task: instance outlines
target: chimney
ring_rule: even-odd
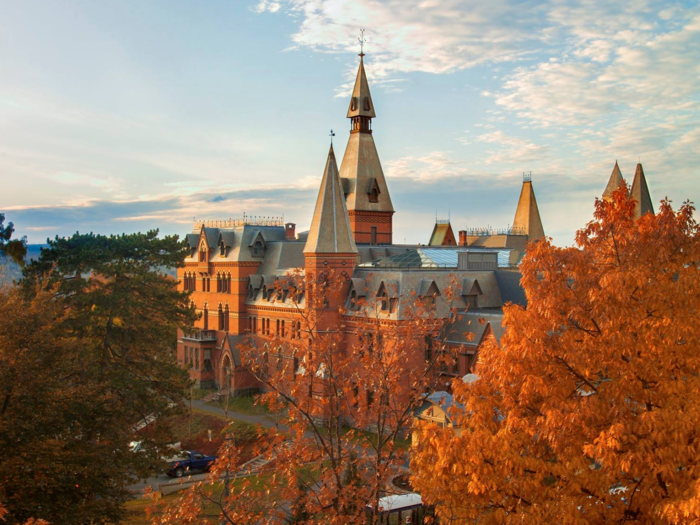
[[[459,240],[458,241],[458,245],[461,246],[467,246],[467,231],[465,230],[460,230],[458,233]]]
[[[294,240],[296,239],[295,230],[296,224],[294,223],[286,223],[285,226],[285,236],[286,240]]]

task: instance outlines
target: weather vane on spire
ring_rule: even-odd
[[[331,128],[329,135],[331,138],[331,147],[333,143],[333,138],[335,135],[334,131]]]
[[[364,48],[364,43],[366,43],[366,40],[364,36],[365,29],[360,29],[361,36],[358,39],[359,42],[361,46],[361,52],[359,56],[363,57],[364,55],[363,46]]]

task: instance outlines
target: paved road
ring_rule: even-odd
[[[218,407],[209,405],[201,400],[192,400],[192,408],[205,412],[221,416],[226,416],[230,419],[233,419],[268,428],[274,428],[277,426],[274,414],[266,415],[251,415],[229,410],[227,414],[223,409]],[[136,493],[142,493],[149,485],[154,490],[158,490],[160,484],[177,483],[181,480],[173,479],[163,473],[156,476],[148,478],[130,486],[129,490]],[[207,474],[194,474],[188,478],[193,481],[199,481],[207,478]],[[279,428],[284,428],[281,424]]]

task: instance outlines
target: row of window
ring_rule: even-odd
[[[289,332],[287,329],[287,325],[285,320],[276,319],[274,324],[275,328],[274,335],[276,335],[283,338],[288,337],[292,339],[301,339],[301,321],[291,321]],[[253,334],[258,334],[268,336],[273,335],[270,326],[271,319],[267,318],[249,317],[249,332]]]
[[[230,274],[225,275],[217,274],[215,281],[215,291],[219,293],[231,293],[232,288],[231,285],[232,279]],[[197,278],[195,273],[188,273],[186,272],[183,277],[183,286],[185,291],[197,291]],[[201,284],[201,291],[206,292],[211,292],[211,277],[207,277],[200,278]]]

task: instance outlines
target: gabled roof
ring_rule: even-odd
[[[351,286],[350,291],[355,291],[358,297],[365,297],[367,294],[367,284],[365,279],[357,278],[351,278]]]
[[[219,235],[219,228],[204,227],[204,236],[205,234],[207,244],[209,248],[213,248],[218,245]]]
[[[456,240],[450,222],[443,223],[436,222],[429,242],[429,246],[456,246]]]
[[[440,291],[437,285],[433,279],[421,279],[417,295],[420,297],[428,296],[428,294],[433,295],[433,294],[440,295]]]
[[[220,234],[220,244],[223,244],[226,248],[230,248],[234,246],[235,232],[233,231],[224,231],[222,230]]]
[[[636,169],[634,180],[631,187],[630,198],[636,201],[635,208],[635,218],[639,218],[647,213],[651,213],[654,214],[653,206],[646,180],[641,163],[638,163]]]
[[[477,279],[468,278],[464,278],[462,281],[461,295],[483,295],[481,288]]]
[[[529,242],[546,237],[545,236],[531,180],[524,180],[513,224],[513,229],[525,231]]]
[[[332,144],[328,156],[308,236],[304,249],[304,253],[358,253],[353,237],[334,153]]]
[[[361,56],[355,83],[351,97],[349,108],[347,114],[347,118],[358,116],[363,116],[373,118],[376,116],[363,63],[363,57]]]
[[[613,197],[613,193],[618,189],[623,186],[625,182],[618,165],[618,162],[616,161],[608,182],[608,183],[602,196],[603,200],[611,201]]]
[[[190,233],[186,235],[186,242],[187,246],[191,249],[195,249],[198,247],[199,239],[199,234],[195,233]]]

